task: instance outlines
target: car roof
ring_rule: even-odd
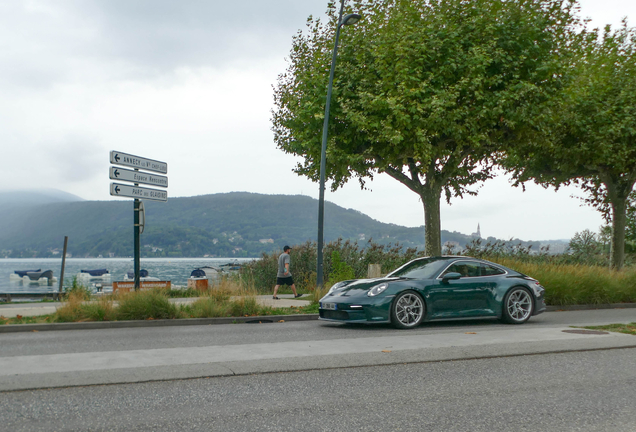
[[[467,256],[444,255],[440,256],[421,257],[413,260],[413,261],[421,259],[425,259],[439,261],[448,261],[469,260],[496,266],[508,270],[506,271],[522,274],[517,271],[509,268],[503,265],[489,261],[484,259]]]

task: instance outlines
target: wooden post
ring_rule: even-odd
[[[64,275],[65,267],[65,262],[67,251],[68,236],[64,236],[64,243],[62,257],[62,262],[60,276],[59,284],[58,297],[62,294],[63,290]]]
[[[369,264],[368,267],[368,278],[377,278],[381,277],[381,264]]]

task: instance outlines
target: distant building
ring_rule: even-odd
[[[260,239],[259,242],[263,244],[270,243],[274,243],[274,240],[270,238],[271,239]]]
[[[481,238],[480,228],[480,224],[478,222],[477,231],[471,234],[471,237],[477,238]]]

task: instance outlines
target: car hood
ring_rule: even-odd
[[[329,294],[331,296],[349,296],[357,294],[361,292],[367,292],[371,288],[376,285],[386,282],[390,282],[402,279],[398,277],[381,277],[383,278],[365,279],[359,279],[350,281],[347,285],[339,289],[334,291]]]

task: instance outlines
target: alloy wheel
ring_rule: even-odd
[[[394,316],[397,321],[396,324],[401,328],[414,327],[420,323],[424,314],[424,307],[422,299],[415,293],[406,292],[396,299],[394,307]]]
[[[531,315],[533,306],[532,299],[529,293],[524,289],[519,288],[511,292],[507,299],[506,306],[507,314],[511,321],[519,323],[527,320]]]

